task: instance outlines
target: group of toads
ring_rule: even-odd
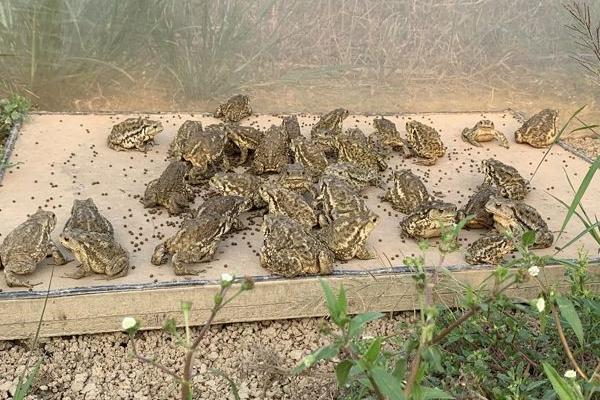
[[[195,264],[212,260],[221,241],[228,233],[247,229],[241,217],[245,213],[255,213],[262,216],[263,245],[260,251],[260,265],[271,272],[285,277],[332,273],[334,260],[371,259],[375,256],[368,246],[368,239],[380,218],[365,203],[365,191],[370,185],[386,190],[381,199],[406,216],[400,222],[401,234],[418,240],[439,237],[443,229],[468,216],[467,228],[488,229],[488,233],[469,245],[466,252],[466,262],[496,264],[515,249],[514,239],[531,229],[536,232],[534,247],[541,248],[552,245],[553,237],[540,213],[522,201],[531,188],[516,169],[492,158],[482,162],[484,181],[463,209],[431,196],[421,179],[408,169],[394,171],[390,187],[385,187],[381,175],[388,168],[387,161],[393,152],[415,158],[416,164],[431,166],[447,152],[439,134],[433,127],[411,119],[406,123],[406,135],[401,135],[392,121],[383,117],[373,119],[374,132],[367,135],[357,128],[343,130],[343,122],[350,113],[341,107],[323,115],[311,129],[309,137],[302,136],[297,116],[284,116],[280,125],[273,125],[264,131],[239,123],[252,114],[248,96],[236,95],[216,109],[214,116],[224,122],[203,127],[199,121],[186,121],[181,125],[168,150],[169,164],[158,178],[149,182],[140,202],[147,208],[164,207],[170,215],[185,215],[177,233],[155,247],[151,262],[157,266],[171,261],[176,275],[198,274]],[[130,268],[128,254],[116,241],[112,225],[98,210],[92,199],[76,201],[59,240],[81,265],[68,277],[79,278],[95,272],[111,278],[124,276]],[[40,209],[6,236],[0,247],[0,258],[8,286],[33,286],[18,276],[31,273],[50,254],[56,264],[66,264],[66,258],[52,241],[50,235],[57,223],[53,212]],[[146,151],[163,129],[161,123],[144,118],[130,118],[113,126],[107,145],[110,149]],[[557,111],[546,109],[530,118],[515,133],[516,142],[544,148],[555,140]],[[472,128],[464,128],[461,137],[475,147],[493,139],[506,148],[509,140],[488,120],[481,120]],[[196,209],[190,208],[199,186],[208,186],[212,194]]]

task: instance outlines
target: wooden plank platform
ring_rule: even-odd
[[[39,206],[54,211],[59,221],[54,236],[60,233],[69,214],[73,199],[93,197],[100,210],[113,222],[117,238],[129,251],[134,269],[125,277],[109,281],[94,276],[78,280],[65,278],[63,273],[73,271],[73,263],[55,268],[41,335],[47,336],[102,332],[118,330],[122,316],[138,315],[146,328],[158,328],[166,317],[179,317],[179,302],[193,301],[193,323],[200,323],[206,318],[219,277],[224,272],[255,277],[256,289],[240,297],[220,317],[219,322],[229,322],[314,316],[323,315],[322,296],[316,278],[283,279],[271,276],[257,264],[261,243],[260,221],[247,221],[251,229],[230,236],[220,245],[216,260],[205,264],[206,271],[197,277],[176,277],[170,264],[158,268],[150,264],[149,258],[161,235],[170,236],[177,228],[179,217],[169,217],[165,212],[151,213],[138,202],[146,183],[159,175],[166,165],[166,150],[178,127],[187,119],[201,120],[204,125],[218,122],[207,114],[149,114],[162,122],[166,130],[157,137],[157,145],[148,154],[111,151],[104,142],[112,125],[133,115],[111,114],[36,114],[23,125],[10,160],[21,163],[7,171],[0,189],[0,240]],[[388,115],[402,132],[405,121],[411,118],[431,124],[439,130],[448,149],[447,155],[432,167],[414,166],[412,161],[394,157],[385,173],[388,178],[394,168],[410,167],[427,182],[430,191],[461,206],[483,179],[478,166],[482,159],[493,157],[514,165],[526,178],[530,177],[544,151],[515,143],[512,133],[521,124],[517,115],[508,112]],[[374,188],[367,192],[369,206],[382,218],[371,237],[370,244],[380,257],[374,260],[339,263],[331,280],[347,286],[353,311],[378,310],[410,310],[416,307],[414,284],[409,272],[402,264],[403,257],[420,252],[415,241],[400,238],[398,224],[403,215],[392,210],[389,204],[380,202],[381,190]],[[551,195],[568,201],[573,197],[562,170],[566,170],[577,186],[590,164],[556,145],[532,182],[534,189],[525,200],[546,216],[551,230],[560,229],[565,210]],[[32,335],[35,331],[52,269],[42,263],[30,279],[44,283],[29,291],[22,288],[8,288],[0,276],[0,339],[24,338]],[[510,138],[512,148],[504,149],[492,142],[481,148],[472,147],[460,140],[460,132],[485,116]],[[448,256],[443,264],[457,281],[479,284],[490,271],[484,267],[471,268],[465,264],[462,251]],[[344,128],[357,127],[370,134],[372,116],[351,115],[344,123]],[[279,116],[260,115],[243,122],[262,128],[279,123]],[[584,228],[574,218],[557,245],[566,243]],[[562,266],[548,268],[548,280],[564,286]],[[538,293],[530,282],[510,294],[528,299]],[[307,134],[318,117],[314,115],[299,115],[303,133]],[[600,214],[600,205],[590,195],[583,201],[590,212]],[[580,242],[595,257],[598,245],[585,236]],[[453,291],[449,285],[438,294],[441,301],[452,302]],[[461,236],[464,245],[481,235],[480,231],[470,231]],[[577,245],[561,253],[564,258],[576,258]],[[437,262],[437,256],[431,250],[426,257],[430,264]],[[596,178],[590,191],[598,193],[600,183]],[[539,254],[553,254],[555,249],[545,249]],[[597,290],[600,279],[595,275],[594,285]]]

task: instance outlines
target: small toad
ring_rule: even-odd
[[[514,251],[515,247],[513,241],[505,235],[496,232],[482,237],[471,243],[466,250],[465,259],[468,263],[473,265],[484,264],[499,265],[507,255]]]
[[[301,164],[307,173],[313,176],[320,176],[328,165],[328,161],[324,151],[323,151],[322,147],[303,137],[298,137],[291,140],[290,148],[295,162]]]
[[[99,211],[92,198],[89,198],[84,200],[74,199],[71,211],[71,215],[67,221],[63,230],[65,232],[72,230],[81,230],[89,232],[94,232],[106,234],[113,237],[114,230],[112,225],[109,220],[104,217]]]
[[[492,195],[484,208],[493,215],[495,229],[501,233],[509,233],[519,239],[526,232],[531,230],[535,232],[535,240],[531,248],[546,248],[551,246],[554,241],[554,236],[548,227],[544,219],[535,208],[520,201],[515,201]]]
[[[314,210],[300,194],[284,188],[271,184],[264,184],[259,190],[261,196],[267,204],[269,214],[282,214],[298,221],[305,227],[309,229],[317,224],[317,217]]]
[[[236,146],[240,153],[238,165],[242,165],[247,162],[250,150],[254,152],[262,141],[264,134],[257,129],[249,126],[243,126],[236,124],[226,124],[225,129],[227,139]]]
[[[496,139],[502,147],[509,148],[509,144],[505,135],[501,132],[495,129],[494,123],[489,120],[485,119],[477,122],[473,128],[464,128],[461,135],[462,139],[474,146],[482,147],[481,142],[488,142]]]
[[[259,175],[270,172],[279,172],[289,163],[289,143],[286,131],[281,126],[272,125],[265,133],[263,139],[256,150],[251,170],[255,174]]]
[[[167,153],[168,157],[177,159],[181,159],[184,150],[190,137],[194,135],[201,134],[203,130],[201,121],[187,120],[180,126],[174,138],[171,143]]]
[[[125,276],[130,268],[128,252],[114,240],[113,236],[105,233],[93,232],[77,229],[73,229],[62,233],[60,237],[61,242],[64,247],[71,251],[76,259],[80,264],[76,272],[72,274],[65,274],[68,278],[79,279],[94,273],[106,275],[107,279],[112,279]]]
[[[209,181],[208,186],[223,195],[227,195],[240,196],[246,199],[247,204],[249,208],[262,208],[266,206],[266,202],[262,198],[259,192],[259,189],[264,182],[264,180],[257,176],[246,173],[226,172],[218,172]]]
[[[320,212],[318,216],[319,225],[323,227],[331,223],[342,216],[353,215],[357,213],[368,213],[369,210],[363,199],[357,193],[351,185],[341,179],[334,176],[326,175],[321,178],[319,185],[319,194],[316,200]]]
[[[56,216],[52,211],[39,210],[10,232],[4,239],[0,247],[0,266],[4,268],[6,284],[10,287],[20,286],[27,287],[35,286],[40,283],[31,283],[18,277],[21,275],[27,275],[33,273],[38,265],[49,255],[52,255],[53,261],[55,265],[62,265],[66,263],[65,258],[52,241],[50,235],[54,229],[56,224]]]
[[[491,158],[482,161],[482,167],[485,175],[484,180],[484,185],[488,185],[498,190],[501,194],[503,196],[513,200],[522,200],[530,190],[529,184],[525,180],[514,167],[503,163],[497,159]]]
[[[112,130],[108,137],[107,143],[109,148],[120,151],[125,151],[134,149],[140,151],[146,152],[150,146],[154,143],[154,137],[163,131],[162,123],[145,118],[140,117],[138,118],[129,118],[113,126]]]
[[[191,168],[191,167],[186,161],[172,161],[158,178],[149,182],[147,186],[142,200],[141,201],[145,208],[149,208],[159,206],[165,207],[170,215],[178,215],[188,209],[190,202],[194,200],[194,193],[186,178]]]
[[[443,227],[448,227],[455,223],[457,219],[457,212],[456,205],[435,200],[424,203],[401,221],[400,226],[402,233],[407,236],[417,239],[427,239],[441,236]]]
[[[266,214],[261,230],[264,236],[264,242],[260,252],[260,265],[272,273],[286,277],[293,277],[303,275],[315,275],[330,274],[333,269],[334,256],[330,250],[307,230],[305,226],[293,219],[281,214]]]
[[[319,237],[333,253],[336,259],[346,261],[355,258],[365,260],[375,258],[375,254],[368,249],[368,238],[378,222],[378,216],[374,213],[370,211],[358,212],[341,216],[319,231]]]
[[[393,175],[393,180],[392,187],[387,190],[382,199],[392,204],[392,208],[405,214],[410,214],[424,203],[432,199],[425,186],[419,177],[406,168],[402,170],[395,171]]]
[[[411,120],[406,123],[407,139],[405,143],[405,154],[410,157],[417,156],[418,158],[415,163],[423,165],[434,165],[438,159],[444,156],[446,149],[437,130],[430,126],[414,120]]]
[[[214,113],[214,117],[222,119],[226,122],[238,122],[252,114],[252,109],[250,106],[250,99],[247,95],[237,94],[228,99],[227,102],[218,106]]]
[[[558,115],[558,111],[550,109],[544,109],[527,120],[515,133],[515,140],[519,143],[527,143],[533,147],[540,148],[546,147],[555,142],[557,136],[556,123]]]

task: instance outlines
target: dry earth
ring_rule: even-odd
[[[227,382],[222,378],[207,373],[208,368],[219,368],[236,382],[241,399],[270,399],[319,400],[334,399],[338,396],[332,364],[322,365],[301,376],[290,376],[289,371],[306,355],[326,343],[319,330],[325,322],[322,318],[233,324],[212,327],[209,334],[202,342],[194,367],[198,376],[194,379],[196,399],[230,399]],[[44,360],[32,394],[26,399],[86,399],[175,399],[178,395],[176,382],[153,367],[129,357],[128,340],[124,333],[103,334],[44,339],[33,356]],[[21,341],[0,341],[0,399],[11,399],[18,378],[22,373],[30,353],[28,343]],[[180,370],[183,352],[172,341],[169,335],[162,331],[147,331],[139,334],[137,341],[140,353],[155,357],[157,361],[170,368]],[[414,313],[402,313],[371,323],[365,331],[365,335],[388,335],[396,331],[399,321],[413,321]]]

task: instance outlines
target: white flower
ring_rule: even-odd
[[[573,370],[568,370],[564,373],[564,377],[572,379],[575,379],[577,375],[575,371]]]
[[[536,302],[536,306],[537,308],[540,313],[544,311],[545,309],[545,304],[546,306],[545,300],[543,297],[539,297]]]
[[[223,273],[221,276],[221,281],[224,283],[231,283],[234,279],[233,275],[232,275],[228,273]]]
[[[122,321],[122,329],[125,330],[129,330],[135,327],[136,327],[137,323],[138,323],[136,319],[132,317],[124,317]]]
[[[540,270],[538,266],[533,266],[528,269],[528,273],[533,277],[537,277],[540,271]]]

